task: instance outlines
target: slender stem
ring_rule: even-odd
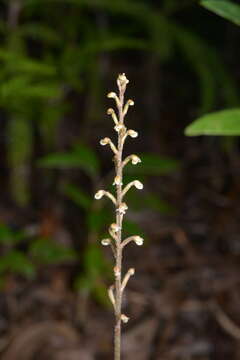
[[[116,214],[116,223],[119,227],[119,231],[117,232],[116,247],[116,264],[115,269],[117,270],[115,273],[115,297],[116,301],[115,310],[115,317],[116,319],[114,335],[114,360],[121,360],[121,319],[122,297],[121,285],[122,271],[122,249],[121,245],[122,235],[122,226],[123,214],[117,211]],[[116,209],[120,206],[122,202],[122,162],[123,140],[124,133],[121,130],[118,134],[118,149],[115,163],[117,176],[119,176],[120,182],[116,187],[117,196]],[[124,96],[125,88],[119,86],[119,103],[118,107],[119,123],[123,124],[124,117],[123,112]]]

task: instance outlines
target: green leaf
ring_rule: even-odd
[[[39,238],[32,243],[30,247],[30,252],[34,259],[35,259],[41,264],[57,264],[64,263],[75,260],[77,256],[74,250],[62,244],[55,243],[53,240],[45,238]]]
[[[130,163],[126,168],[126,173],[130,174],[149,175],[164,175],[177,170],[179,167],[179,162],[176,160],[171,158],[158,156],[157,154],[146,153],[140,154],[141,161],[143,162],[137,165],[131,167]]]
[[[65,184],[62,190],[65,195],[69,198],[77,205],[82,208],[86,210],[89,210],[90,207],[93,202],[93,199],[89,196],[85,192],[81,190],[77,187],[71,184]]]
[[[99,170],[99,161],[95,153],[91,148],[86,145],[82,144],[78,144],[71,152],[65,153],[56,153],[50,154],[43,158],[39,161],[39,165],[44,167],[51,168],[65,168],[63,169],[72,168],[79,168],[83,170],[90,175],[96,175]]]
[[[223,0],[202,0],[201,5],[218,15],[236,24],[236,25],[240,25],[240,6],[232,2]]]
[[[224,110],[208,114],[197,119],[185,129],[185,135],[189,136],[210,135],[218,135],[235,136],[240,135],[240,109],[238,108],[232,109]]]
[[[0,265],[0,273],[8,272],[8,271],[13,273],[22,275],[30,278],[34,277],[35,273],[35,268],[34,266],[29,260],[22,252],[16,250],[12,250],[14,251],[11,251],[5,255],[1,256]]]

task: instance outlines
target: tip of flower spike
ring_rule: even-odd
[[[100,140],[100,144],[103,146],[107,145],[108,143],[109,145],[110,139],[106,137],[105,138]]]
[[[135,180],[134,183],[134,185],[137,189],[142,190],[143,189],[143,185],[139,180]]]
[[[128,130],[128,135],[133,138],[136,138],[138,136],[138,132],[137,132],[134,130]]]
[[[126,86],[129,82],[129,81],[126,76],[125,73],[121,73],[123,74],[119,74],[118,77],[117,81],[120,86]]]
[[[129,106],[133,106],[134,105],[134,101],[131,99],[129,99],[128,102]]]
[[[111,241],[111,240],[107,238],[108,239],[103,239],[102,238],[101,243],[103,246],[107,246],[110,245]]]
[[[118,95],[114,92],[111,92],[107,94],[107,97],[110,98],[116,98],[117,96]]]
[[[144,240],[142,240],[144,239],[139,236],[135,236],[133,240],[134,240],[137,245],[139,246],[143,245]]]
[[[94,195],[95,199],[99,200],[100,199],[104,196],[105,192],[104,190],[100,190]]]
[[[129,321],[129,317],[128,317],[124,314],[121,315],[121,321],[122,319],[123,323],[127,323]]]

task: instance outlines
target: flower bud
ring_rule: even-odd
[[[143,185],[139,180],[135,180],[134,183],[134,185],[137,189],[142,190],[143,189]]]
[[[134,101],[131,99],[130,98],[127,102],[129,106],[133,106],[134,105]]]
[[[108,239],[103,239],[102,238],[101,243],[103,246],[107,246],[110,245],[111,241],[111,240],[107,238]]]
[[[141,159],[136,155],[134,153],[131,157],[131,162],[134,166],[135,165],[141,162]]]
[[[116,98],[117,96],[118,95],[114,92],[111,92],[107,94],[107,97],[110,98]]]
[[[118,176],[117,175],[114,179],[113,185],[122,185],[122,182],[120,177]]]
[[[103,147],[104,146],[110,143],[110,139],[106,137],[102,139],[101,138],[100,143]]]
[[[133,138],[136,138],[138,135],[138,133],[134,130],[131,129],[127,131],[128,135]]]
[[[118,123],[114,128],[115,131],[117,132],[121,131],[124,127],[124,125]]]
[[[134,240],[137,245],[139,246],[143,245],[143,241],[144,242],[143,238],[142,238],[139,236],[134,236],[133,240]]]
[[[135,269],[134,268],[130,268],[128,271],[128,272],[131,276],[135,274]]]
[[[128,318],[125,314],[121,314],[121,321],[122,319],[123,323],[127,323],[129,320],[129,316]]]
[[[94,198],[95,196],[95,199],[99,200],[100,199],[104,196],[105,192],[104,190],[100,190],[95,194]]]
[[[112,223],[110,226],[110,229],[115,233],[119,231],[120,229],[120,228],[116,223]]]
[[[114,112],[115,111],[111,108],[110,107],[107,111],[108,116],[109,115],[112,115]]]

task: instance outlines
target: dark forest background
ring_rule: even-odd
[[[114,217],[111,205],[94,201],[94,193],[101,187],[111,187],[113,175],[111,154],[99,145],[99,140],[106,136],[113,137],[112,123],[105,111],[113,104],[105,96],[110,91],[116,91],[116,76],[124,71],[130,81],[127,94],[136,104],[128,113],[128,125],[139,132],[139,138],[125,146],[127,153],[141,154],[142,165],[128,170],[125,181],[137,178],[146,184],[140,196],[131,191],[128,200],[129,209],[124,231],[145,237],[144,247],[128,247],[124,267],[135,267],[136,275],[131,279],[124,304],[131,320],[124,330],[123,359],[154,360],[237,360],[240,356],[240,302],[239,265],[240,251],[239,200],[240,150],[238,137],[185,137],[184,128],[198,117],[209,112],[239,106],[240,58],[240,28],[205,9],[195,0],[136,1],[132,0],[0,0],[0,186],[1,190],[0,213],[0,351],[2,360],[74,360],[111,359],[113,317],[106,290],[112,280],[112,260],[108,249],[101,249],[100,241]]]

